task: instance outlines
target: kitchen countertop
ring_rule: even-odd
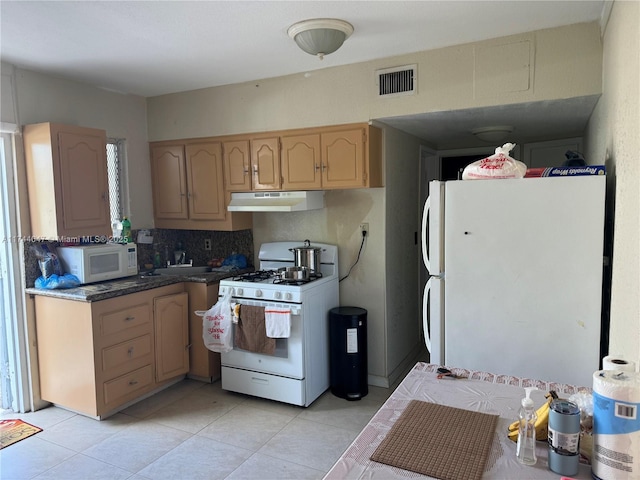
[[[26,288],[25,293],[33,295],[40,295],[85,302],[93,302],[173,284],[184,282],[192,282],[210,284],[217,283],[223,279],[243,273],[253,271],[253,267],[231,271],[202,273],[189,275],[158,275],[146,276],[139,274],[119,279],[83,285],[75,288],[65,289],[52,289]]]

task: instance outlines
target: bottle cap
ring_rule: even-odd
[[[534,405],[533,401],[530,397],[530,394],[532,390],[538,390],[538,388],[536,387],[525,387],[526,396],[523,398],[521,403],[523,407],[528,407],[526,408],[533,407]]]

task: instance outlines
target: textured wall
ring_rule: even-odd
[[[640,89],[640,2],[615,0],[604,37],[603,68],[603,94],[590,120],[587,133],[587,153],[592,163],[607,163],[609,215],[615,217],[613,240],[610,343],[609,352],[613,354],[621,354],[636,362],[640,361]]]

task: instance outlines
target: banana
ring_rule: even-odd
[[[539,407],[536,412],[537,418],[535,425],[536,435],[536,440],[547,440],[548,432],[549,406],[552,400],[558,397],[555,391],[551,391],[544,396],[548,399],[544,404]],[[510,440],[517,442],[519,426],[519,421],[516,421],[508,426],[508,436]]]

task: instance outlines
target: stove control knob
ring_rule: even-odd
[[[257,289],[255,292],[255,296],[259,298],[260,297],[262,297],[263,293],[261,290]]]
[[[276,294],[274,295],[275,299],[281,299],[282,295],[281,292],[278,291],[274,293]]]
[[[285,295],[286,300],[292,300],[292,294],[288,292]]]
[[[236,292],[238,296],[244,295],[243,294],[243,289],[239,287],[237,288],[237,292]]]

